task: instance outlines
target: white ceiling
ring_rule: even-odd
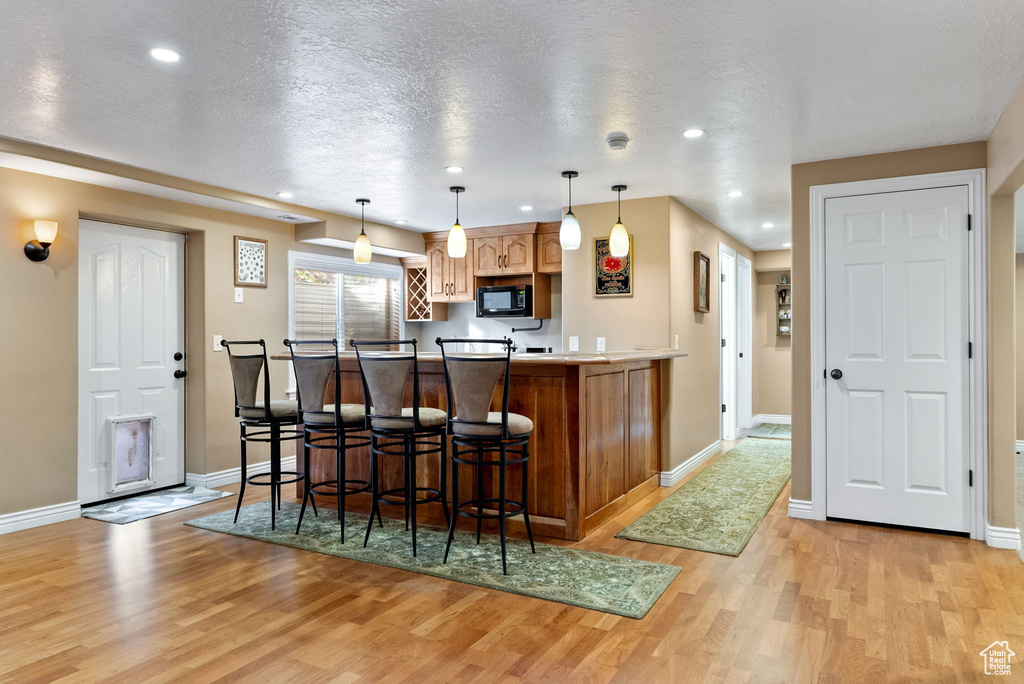
[[[612,183],[628,184],[623,199],[671,194],[755,249],[780,248],[789,235],[789,165],[798,162],[986,139],[1024,72],[1024,3],[1019,0],[841,0],[688,0],[552,2],[548,0],[252,1],[166,0],[162,2],[4,0],[0,46],[0,135],[35,142],[267,197],[290,190],[295,204],[357,216],[356,197],[371,197],[367,218],[384,223],[403,218],[416,230],[446,229],[455,216],[450,184],[466,185],[461,214],[466,227],[558,218],[566,197],[562,169],[579,170],[573,198],[578,204],[613,200]],[[172,47],[184,56],[176,65],[154,62],[146,52],[153,46]],[[608,151],[604,138],[620,129],[633,139],[625,152]],[[681,133],[692,126],[708,130],[704,139],[686,140]],[[443,171],[450,163],[466,167],[457,177]],[[745,193],[736,200],[725,195],[736,187]]]

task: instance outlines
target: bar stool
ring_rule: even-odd
[[[506,532],[506,518],[522,514],[532,551],[535,552],[528,510],[528,481],[529,441],[534,425],[528,417],[509,412],[510,360],[514,345],[510,339],[443,339],[439,337],[435,341],[441,349],[445,373],[448,414],[448,431],[452,438],[452,497],[453,509],[443,562],[446,563],[454,536],[458,515],[475,518],[477,522],[477,545],[480,540],[483,519],[498,519],[503,573],[507,575]],[[459,464],[472,467],[476,488],[476,499],[459,500],[458,469]],[[522,468],[521,501],[507,499],[506,492],[508,466],[520,464]],[[503,354],[472,354],[447,352],[446,344],[502,345]],[[496,468],[498,477],[498,497],[485,496],[484,476],[486,468]],[[498,381],[503,375],[505,379],[500,412],[490,411],[493,394]],[[498,454],[497,459],[485,459],[484,454]]]
[[[416,351],[417,339],[408,340],[359,341],[350,339],[350,345],[355,349],[363,385],[365,402],[364,414],[370,425],[370,480],[372,507],[364,541],[364,548],[369,540],[374,514],[380,519],[380,505],[404,505],[407,531],[411,521],[413,556],[417,556],[417,506],[433,502],[441,502],[446,520],[450,520],[447,498],[447,466],[446,413],[439,409],[420,406],[419,370]],[[404,487],[380,491],[378,468],[381,456],[403,456]],[[437,488],[417,486],[417,458],[440,453],[440,480]],[[404,407],[404,398],[410,374],[412,378],[412,407]],[[391,347],[411,347],[411,351],[385,351]],[[384,349],[380,351],[364,351],[368,348]]]
[[[227,350],[233,380],[235,403],[235,415],[240,421],[241,483],[234,520],[236,524],[247,484],[270,487],[272,529],[276,529],[276,512],[281,506],[281,486],[301,481],[302,476],[296,471],[281,471],[281,442],[301,439],[302,431],[298,429],[298,406],[296,401],[286,400],[271,400],[270,377],[265,341],[261,339],[256,341],[232,341],[222,340],[221,345]],[[265,442],[270,444],[270,472],[247,476],[247,442]],[[239,354],[233,351],[232,347],[250,347],[259,345],[259,353]],[[263,381],[263,399],[256,399],[261,374]]]
[[[341,543],[345,541],[346,501],[348,496],[370,491],[370,482],[346,479],[346,456],[349,449],[370,446],[367,436],[356,437],[357,433],[364,433],[368,428],[363,404],[341,404],[341,383],[337,340],[292,340],[284,339],[284,343],[290,351],[296,385],[299,419],[304,427],[303,452],[303,498],[295,534],[299,534],[307,503],[312,504],[314,516],[316,512],[315,495],[336,496],[341,532]],[[313,483],[310,471],[310,448],[334,449],[336,457],[336,479]],[[333,387],[333,403],[325,404],[328,387]],[[322,488],[333,488],[333,493]]]

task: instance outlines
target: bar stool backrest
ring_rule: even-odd
[[[284,343],[290,350],[293,370],[296,380],[296,396],[301,424],[305,423],[304,416],[309,415],[332,417],[331,421],[319,420],[312,421],[319,426],[337,426],[341,424],[341,394],[337,339],[325,340],[292,340],[285,339]],[[333,380],[334,411],[325,410],[325,401],[328,388]],[[327,348],[328,350],[308,348],[314,346]]]
[[[390,429],[405,429],[417,432],[424,429],[420,422],[420,396],[418,363],[416,350],[417,340],[413,338],[408,340],[350,340],[350,345],[355,349],[364,391],[365,414],[371,427],[381,427],[386,426]],[[402,414],[405,403],[405,391],[411,373],[413,390],[412,416]],[[391,347],[411,347],[411,351],[386,351]],[[394,427],[397,420],[402,427]],[[382,348],[376,352],[373,348]]]
[[[501,439],[509,439],[508,429],[510,360],[514,344],[510,339],[449,338],[445,339],[438,337],[435,341],[441,349],[446,381],[449,433],[460,434],[463,425],[501,426]],[[488,421],[493,395],[498,382],[504,375],[505,379],[502,395],[501,422]],[[502,353],[472,353],[448,351],[446,345],[502,346]]]
[[[270,380],[265,341],[261,339],[254,341],[234,341],[222,340],[221,344],[228,353],[234,388],[235,404],[235,417],[239,416],[241,410],[264,411],[266,422],[271,420]],[[237,353],[231,347],[251,347],[259,345],[260,353]],[[263,406],[257,406],[257,393],[261,374],[263,378]]]

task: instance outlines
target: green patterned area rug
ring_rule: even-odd
[[[766,515],[790,477],[790,443],[782,440],[745,439],[720,457],[679,489],[616,535],[620,538],[738,556]]]
[[[227,511],[187,522],[190,526],[249,538],[313,552],[366,562],[633,618],[643,618],[680,571],[680,567],[564,547],[537,543],[535,555],[526,540],[508,538],[508,576],[502,575],[499,537],[485,534],[480,546],[475,543],[475,532],[457,532],[447,564],[441,563],[448,530],[420,524],[417,537],[418,557],[412,557],[410,533],[405,531],[403,521],[384,518],[384,528],[374,527],[368,547],[362,547],[367,517],[350,511],[347,517],[345,545],[339,542],[339,523],[332,509],[314,518],[307,509],[300,535],[293,534],[300,506],[286,503],[278,514],[277,531],[271,531],[269,501],[243,507],[237,525],[232,523],[234,511]]]
[[[777,424],[760,424],[757,429],[748,436],[750,437],[789,440],[791,439],[791,425]]]

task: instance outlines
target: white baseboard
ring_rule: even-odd
[[[686,475],[692,471],[702,463],[721,449],[721,440],[717,440],[709,445],[677,467],[670,471],[662,471],[660,474],[660,486],[667,487],[673,486],[682,480]]]
[[[812,506],[812,502],[808,500],[800,500],[789,498],[788,513],[789,517],[801,519],[814,519]]]
[[[186,473],[185,485],[190,486],[201,486],[209,488],[214,488],[240,482],[241,478],[241,466],[207,474]],[[270,471],[270,460],[259,463],[249,464],[247,468],[247,475],[253,475]],[[289,456],[281,459],[281,470],[286,471],[294,471],[296,464],[296,456]]]
[[[1021,544],[1021,531],[1017,528],[1011,528],[995,527],[991,525],[987,525],[986,530],[985,540],[988,545],[997,548],[1011,549],[1016,550],[1020,548]]]
[[[79,518],[81,513],[81,504],[77,500],[8,514],[0,515],[0,534],[4,534]]]
[[[755,425],[760,424],[780,424],[791,425],[792,423],[791,415],[771,414],[759,414],[753,417],[753,422]]]

